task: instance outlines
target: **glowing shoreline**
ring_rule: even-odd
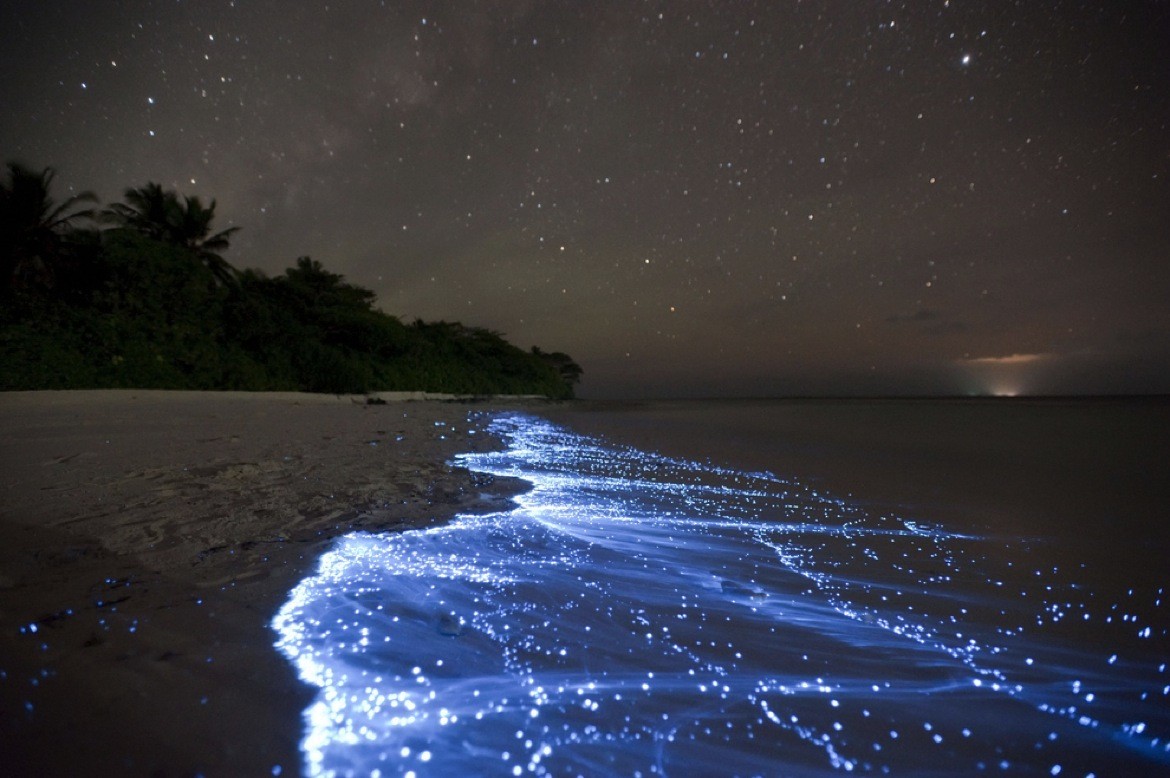
[[[280,649],[321,693],[306,712],[305,765],[308,774],[665,774],[1008,769],[1091,771],[1096,764],[1169,765],[1166,670],[1077,651],[1064,643],[1030,638],[1075,608],[1070,585],[1046,583],[1031,601],[1015,590],[1035,582],[1031,571],[1000,568],[979,549],[985,542],[886,516],[877,517],[769,474],[738,472],[602,446],[529,416],[496,418],[491,429],[509,445],[504,452],[462,455],[458,463],[476,472],[524,478],[534,485],[511,512],[459,519],[441,528],[390,535],[349,535],[322,559],[318,573],[300,583],[273,622]],[[1143,628],[1126,614],[1124,631],[1141,645]],[[1128,718],[1139,696],[1141,719]]]

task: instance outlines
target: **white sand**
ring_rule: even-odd
[[[366,405],[364,399],[315,395],[131,391],[0,393],[0,742],[5,774],[270,775],[277,764],[285,776],[299,772],[300,712],[311,695],[272,648],[268,620],[331,538],[350,529],[383,530],[443,522],[455,513],[498,507],[519,484],[476,484],[469,474],[444,464],[453,454],[493,444],[482,434],[469,435],[468,413],[485,407],[425,401]]]

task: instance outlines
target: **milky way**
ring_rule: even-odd
[[[243,226],[228,258],[276,274],[304,253],[378,293],[382,307],[404,318],[450,319],[501,331],[519,344],[567,351],[585,367],[585,395],[913,392],[1166,391],[1170,386],[1170,266],[1166,262],[1168,66],[1158,50],[1170,36],[1170,16],[1164,3],[988,2],[840,3],[394,3],[135,2],[113,4],[9,2],[0,14],[0,154],[36,167],[54,165],[62,190],[94,189],[107,202],[150,180],[217,200],[223,223]]]

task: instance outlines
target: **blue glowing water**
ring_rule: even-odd
[[[305,713],[304,768],[310,775],[796,775],[848,771],[922,774],[1004,770],[1047,775],[1170,773],[1170,676],[1163,590],[1098,591],[1067,575],[1028,565],[1028,549],[864,510],[768,473],[743,473],[605,445],[527,415],[505,415],[490,425],[507,450],[459,456],[459,464],[479,473],[523,478],[533,485],[511,512],[460,518],[440,528],[392,534],[345,536],[322,558],[318,572],[300,583],[274,621],[279,648],[320,692]]]

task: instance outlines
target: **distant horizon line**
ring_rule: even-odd
[[[1170,392],[1149,392],[1143,393],[998,394],[986,393],[954,394],[796,394],[788,395],[680,396],[576,397],[566,402],[617,402],[740,402],[795,401],[984,401],[1007,402],[1064,401],[1115,401],[1119,400],[1170,401]]]

